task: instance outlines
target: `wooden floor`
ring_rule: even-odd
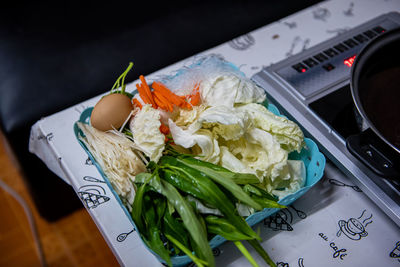
[[[4,139],[0,132],[0,179],[17,192],[28,204],[34,216],[44,253],[47,266],[118,266],[118,263],[88,213],[84,209],[79,210],[68,216],[56,222],[50,223],[41,218],[34,206],[25,186],[17,165],[10,154],[4,142]],[[29,223],[23,209],[17,201],[5,191],[0,188],[0,266],[40,266],[40,259],[37,252]]]

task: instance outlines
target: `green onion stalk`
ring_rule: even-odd
[[[257,211],[267,208],[282,208],[286,207],[277,203],[277,199],[258,186],[259,180],[254,174],[248,174],[234,173],[220,166],[197,159],[192,156],[181,154],[169,147],[158,163],[150,162],[147,167],[149,172],[137,174],[134,182],[137,190],[132,207],[132,217],[142,238],[150,249],[172,267],[172,256],[186,255],[198,266],[215,266],[215,260],[209,242],[214,236],[219,235],[232,242],[253,266],[259,266],[242,242],[248,242],[269,266],[276,266],[260,243],[261,238],[247,223],[237,210],[237,204],[247,205]],[[219,215],[203,213],[197,209],[193,200],[200,202],[205,206],[218,211]],[[121,75],[122,81],[125,76]]]

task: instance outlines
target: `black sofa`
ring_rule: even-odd
[[[117,77],[131,60],[136,65],[127,78],[127,83],[136,79],[140,73],[145,75],[183,59],[220,44],[301,10],[320,1],[273,0],[257,1],[246,1],[192,1],[132,2],[108,1],[104,2],[84,1],[15,2],[4,4],[0,8],[0,126],[21,166],[25,180],[41,216],[49,221],[54,221],[83,206],[72,188],[57,177],[34,155],[28,152],[30,128],[37,120],[104,92],[110,88]]]

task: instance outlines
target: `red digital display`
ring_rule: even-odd
[[[353,56],[348,58],[343,61],[345,62],[343,62],[346,66],[351,67],[353,65],[356,55]]]

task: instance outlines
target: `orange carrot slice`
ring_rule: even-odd
[[[133,104],[140,108],[141,110],[142,108],[142,104],[139,102],[140,101],[135,98],[132,99]]]
[[[152,103],[153,108],[157,108],[157,107],[152,96],[150,88],[147,83],[144,76],[142,75],[140,75],[139,78],[141,80],[144,93],[146,94],[150,102],[151,105]]]
[[[141,85],[142,84],[136,84],[136,87],[139,93],[139,95],[145,104],[151,104],[151,103],[148,98],[148,97],[143,88]]]
[[[169,127],[163,124],[161,124],[160,128],[160,132],[164,134],[165,135],[169,134]]]
[[[155,81],[157,82],[153,82],[152,86],[154,90],[160,93],[169,101],[173,104],[174,104],[181,107],[183,106],[185,101],[180,97],[175,94],[171,91],[163,84],[159,82]]]
[[[157,95],[154,91],[152,92],[153,98],[157,106],[162,109],[167,110],[168,108],[165,104]]]
[[[196,106],[200,104],[200,94],[198,91],[193,95],[191,96],[190,100],[190,104],[194,106]]]
[[[154,92],[153,90],[154,95],[163,103],[165,107],[164,109],[171,112],[173,111],[173,107],[170,101],[166,98],[164,94],[160,93],[160,92],[155,90]]]

